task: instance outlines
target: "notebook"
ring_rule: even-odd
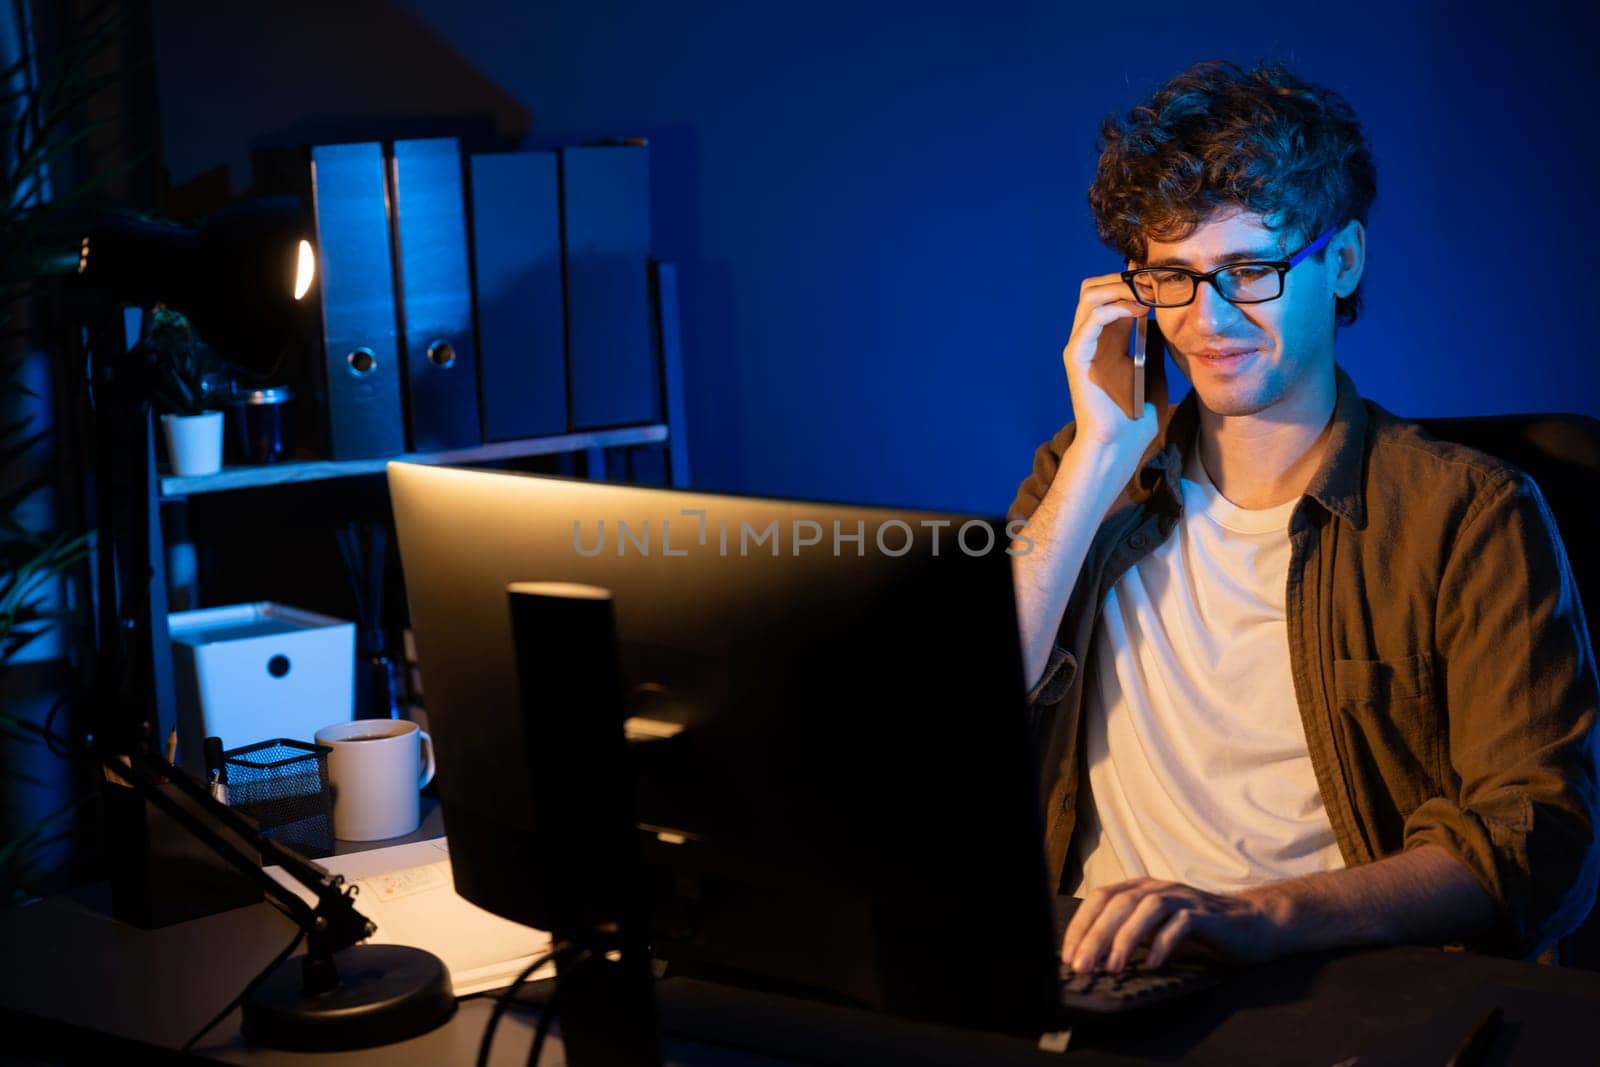
[[[472,904],[455,892],[446,838],[438,838],[320,859],[316,863],[331,873],[340,874],[357,886],[356,908],[378,926],[368,943],[408,945],[430,951],[444,962],[457,997],[508,986],[523,969],[550,948],[550,933],[505,920]],[[265,871],[313,906],[317,899],[279,866],[266,866]],[[532,974],[530,981],[555,976],[554,964],[546,964]]]

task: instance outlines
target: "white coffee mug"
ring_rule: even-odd
[[[436,769],[432,738],[412,721],[373,719],[339,722],[316,731],[315,743],[330,747],[328,770],[334,798],[333,811],[334,837],[348,841],[371,841],[403,836],[416,830],[420,823],[418,791],[432,780]]]

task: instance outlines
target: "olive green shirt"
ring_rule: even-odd
[[[1531,959],[1578,926],[1594,901],[1600,858],[1595,842],[1597,805],[1596,722],[1600,685],[1572,572],[1544,499],[1527,474],[1487,454],[1439,440],[1359,396],[1349,376],[1338,368],[1336,405],[1323,459],[1291,517],[1286,616],[1290,669],[1315,777],[1343,859],[1351,867],[1429,843],[1443,847],[1472,873],[1496,905],[1498,927],[1473,948]],[[1050,877],[1059,885],[1068,855],[1080,785],[1084,681],[1103,602],[1117,579],[1171,535],[1181,515],[1182,449],[1194,441],[1199,409],[1192,393],[1174,408],[1136,475],[1099,527],[1069,600],[1048,665],[1029,696],[1041,771]],[[1038,507],[1075,435],[1070,423],[1040,448],[1006,518],[1025,521]]]

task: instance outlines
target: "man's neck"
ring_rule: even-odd
[[[1303,382],[1303,388],[1268,410],[1249,416],[1221,416],[1200,405],[1198,439],[1200,458],[1213,485],[1231,503],[1245,509],[1265,509],[1286,503],[1303,493],[1321,462],[1337,396],[1334,371],[1330,368],[1324,380]]]

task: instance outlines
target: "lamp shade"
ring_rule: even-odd
[[[293,197],[266,197],[243,200],[213,215],[202,227],[192,228],[146,218],[120,217],[100,222],[87,239],[78,271],[110,298],[128,304],[163,303],[186,315],[195,330],[227,360],[248,371],[263,372],[272,369],[289,339],[296,302],[309,288],[315,265],[310,253],[310,222],[301,204]]]

